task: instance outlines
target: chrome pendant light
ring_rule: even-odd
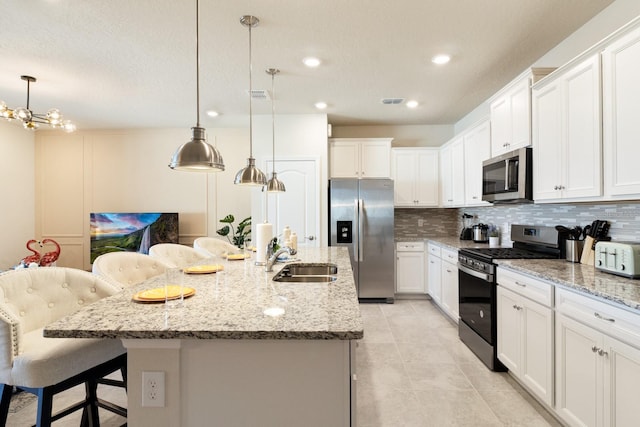
[[[281,72],[277,69],[273,68],[266,69],[267,74],[271,75],[272,85],[271,91],[272,121],[272,168],[273,168],[271,177],[268,181],[266,186],[267,188],[267,192],[285,192],[286,190],[284,183],[278,179],[275,170],[275,115],[274,98],[275,100],[274,81],[275,75]]]
[[[240,18],[240,23],[249,28],[249,114],[250,126],[249,130],[250,146],[250,155],[247,161],[247,166],[239,171],[235,177],[234,184],[252,186],[262,186],[266,185],[266,177],[264,173],[255,166],[255,158],[253,158],[252,149],[252,72],[251,49],[251,28],[257,26],[259,22],[259,18],[249,15],[245,15]]]
[[[169,165],[171,169],[177,170],[199,172],[216,172],[225,170],[223,159],[218,150],[206,142],[206,130],[200,126],[200,75],[199,68],[200,64],[199,51],[199,0],[196,0],[196,74],[197,96],[197,122],[196,126],[191,128],[192,132],[192,139],[178,148],[174,154]]]

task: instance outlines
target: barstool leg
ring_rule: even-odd
[[[52,406],[53,394],[49,387],[37,389],[38,405],[37,412],[36,427],[50,427],[52,422]]]
[[[0,390],[1,394],[0,407],[0,425],[5,426],[7,420],[11,399],[13,392],[13,386],[4,384],[2,384]]]

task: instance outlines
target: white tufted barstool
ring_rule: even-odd
[[[45,326],[97,300],[118,293],[120,289],[107,281],[87,272],[75,269],[58,267],[18,270],[0,275],[0,390],[1,394],[0,409],[0,425],[5,425],[12,393],[14,387],[38,395],[37,426],[49,426],[51,422],[79,409],[84,409],[83,422],[98,426],[98,406],[105,408],[126,416],[126,409],[112,405],[108,408],[97,397],[97,384],[102,377],[118,370],[126,371],[126,352],[119,340],[101,339],[79,339],[45,338],[42,331]],[[52,415],[53,395],[82,383],[86,384],[86,396],[84,401]]]
[[[203,253],[207,254],[207,256],[225,257],[229,253],[236,253],[240,251],[237,247],[229,243],[219,239],[211,237],[201,237],[194,240],[193,246],[195,249]]]
[[[150,278],[164,273],[167,268],[172,267],[157,259],[148,255],[132,252],[111,252],[99,256],[95,259],[92,268],[92,272],[124,288],[140,283]]]
[[[149,248],[149,255],[160,260],[171,267],[183,268],[194,264],[210,257],[194,248],[178,244],[168,243],[160,243]]]

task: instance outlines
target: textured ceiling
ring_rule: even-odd
[[[335,125],[393,124],[448,124],[457,121],[613,1],[607,0],[256,0],[200,0],[201,110],[216,109],[223,114],[214,119],[202,116],[203,126],[246,126],[248,110],[248,30],[238,22],[241,15],[253,14],[262,21],[253,31],[253,88],[271,90],[270,76],[263,71],[271,66],[282,70],[275,80],[276,114],[315,114],[314,102],[326,101],[329,121]],[[39,79],[31,88],[31,108],[38,113],[57,106],[81,128],[192,127],[196,120],[195,0],[20,0],[0,0],[0,98],[12,107],[25,106],[27,85],[18,77],[26,73]],[[411,111],[403,105],[383,106],[381,98],[396,97],[418,100],[420,107]],[[452,62],[442,68],[431,63],[431,57],[443,51],[452,54]],[[307,69],[300,60],[306,56],[318,56],[324,63],[317,69]],[[267,101],[254,101],[254,114],[271,114],[271,104]]]

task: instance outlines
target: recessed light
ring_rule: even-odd
[[[432,58],[432,62],[436,64],[441,65],[445,64],[449,62],[451,58],[449,55],[443,54],[439,54],[441,55],[437,55]]]
[[[307,57],[303,59],[303,62],[307,67],[314,68],[319,66],[321,62],[320,59],[313,57]]]
[[[215,117],[219,116],[219,113],[215,111],[211,110],[207,111],[206,114],[210,117]]]
[[[411,100],[406,102],[406,106],[409,108],[415,108],[419,105],[417,101],[413,100]]]
[[[327,107],[327,103],[323,102],[318,102],[314,104],[317,109],[326,109]]]

